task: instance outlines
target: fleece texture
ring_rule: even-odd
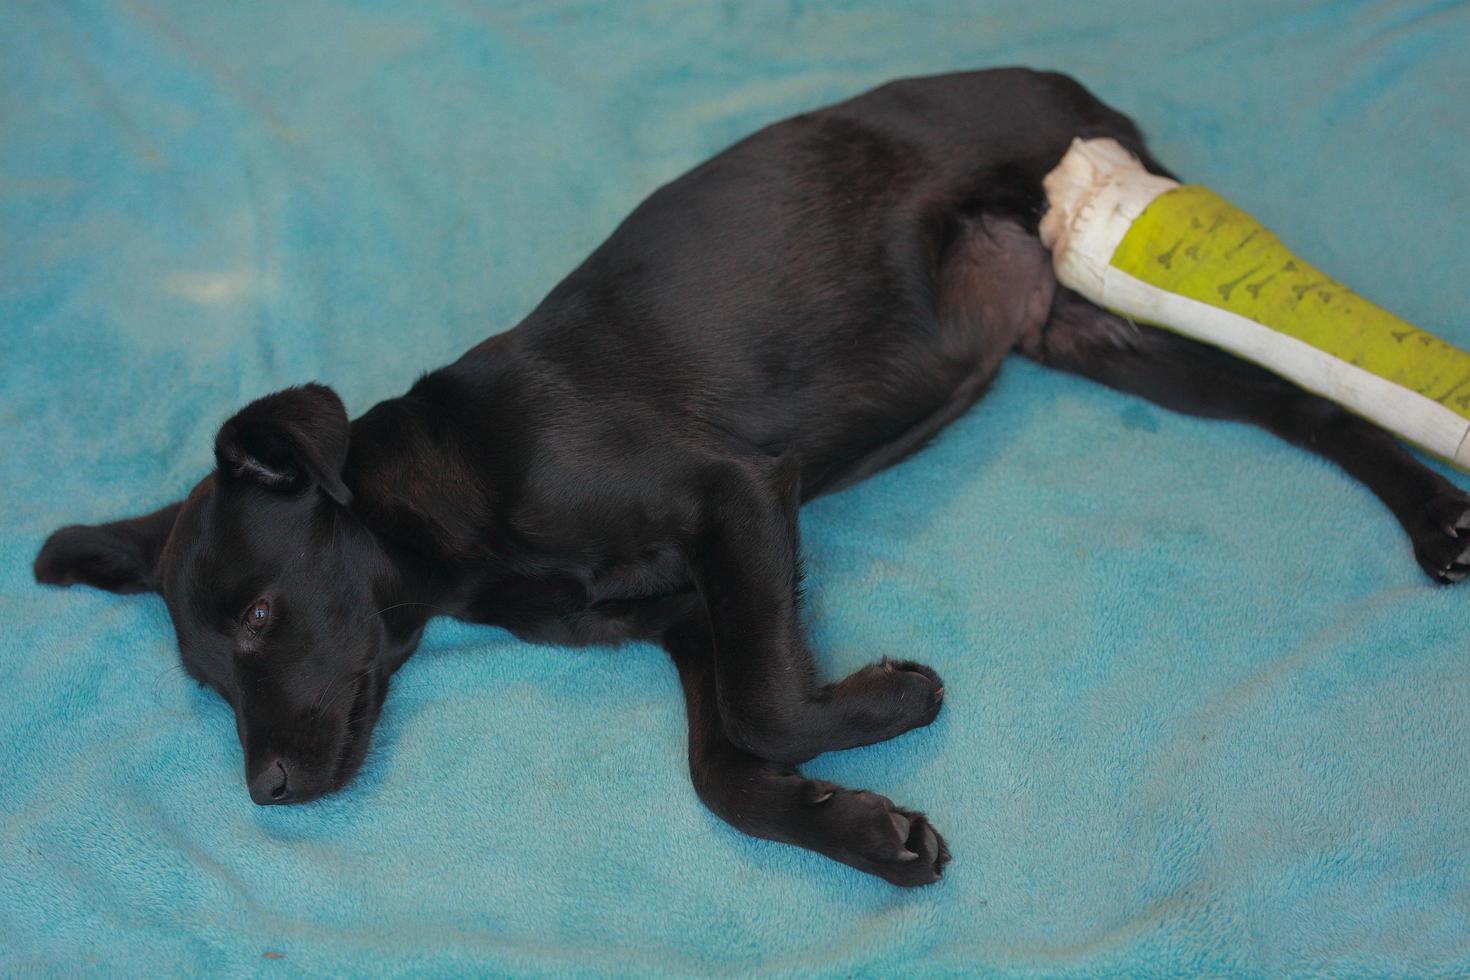
[[[311,378],[333,383],[355,415],[523,315],[651,189],[760,125],[902,75],[1017,63],[1065,69],[1142,123],[1162,161],[1260,217],[1307,259],[1413,322],[1470,346],[1466,254],[1470,231],[1470,10],[1463,3],[1242,0],[757,3],[229,4],[134,0],[0,5],[0,612],[0,973],[136,975],[519,974],[1059,975],[1470,972],[1470,588],[1433,587],[1381,505],[1332,466],[1246,427],[1189,419],[1017,359],[982,403],[915,459],[803,512],[809,617],[822,669],[833,678],[885,654],[930,662],[947,679],[946,711],[930,729],[814,762],[808,771],[929,811],[955,853],[943,883],[907,893],[806,852],[738,835],[700,807],[685,775],[684,717],[673,669],[657,648],[534,649],[497,630],[439,621],[397,679],[364,772],[346,792],[300,808],[251,805],[229,708],[182,675],[161,600],[35,586],[29,562],[53,527],[138,513],[178,497],[209,468],[215,428],[249,398]]]

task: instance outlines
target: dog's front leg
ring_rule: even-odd
[[[707,623],[692,620],[677,624],[664,635],[664,644],[676,664],[684,692],[689,731],[688,755],[692,782],[700,798],[711,811],[745,834],[807,848],[901,886],[924,885],[938,880],[950,855],[944,841],[922,813],[903,809],[881,795],[803,777],[798,771],[757,757],[731,743],[725,732],[717,702],[712,636]]]
[[[691,570],[707,611],[714,644],[715,685],[725,732],[735,745],[761,758],[791,765],[824,752],[880,742],[932,721],[939,711],[944,691],[939,677],[927,667],[907,661],[875,663],[834,684],[819,686],[799,618],[798,530],[799,482],[796,468],[784,460],[741,461],[724,467],[704,496],[708,508],[690,556]]]

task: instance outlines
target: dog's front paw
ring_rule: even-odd
[[[915,887],[939,881],[950,856],[947,845],[923,813],[903,809],[881,795],[867,791],[854,791],[813,780],[809,815],[823,841],[814,848],[849,865],[903,887]]]
[[[868,705],[867,714],[871,717],[884,719],[892,730],[883,737],[888,737],[932,723],[942,708],[945,692],[943,681],[933,669],[917,662],[885,658],[854,673],[839,684],[838,689],[844,697],[864,700]]]
[[[1427,574],[1439,582],[1447,584],[1458,582],[1470,574],[1470,498],[1455,490],[1437,495],[1424,507],[1422,525],[1412,534],[1416,558]]]

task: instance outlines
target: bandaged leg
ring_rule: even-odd
[[[1269,230],[1209,190],[1150,174],[1114,140],[1078,140],[1044,182],[1050,207],[1041,224],[1041,239],[1052,250],[1058,282],[1126,318],[1164,327],[1248,359],[1458,465],[1470,467],[1470,355],[1404,321],[1360,297],[1289,252]]]

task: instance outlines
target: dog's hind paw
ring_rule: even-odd
[[[1470,575],[1470,498],[1456,490],[1438,495],[1424,507],[1422,525],[1412,533],[1416,558],[1423,569],[1435,580],[1445,584],[1455,583]]]

